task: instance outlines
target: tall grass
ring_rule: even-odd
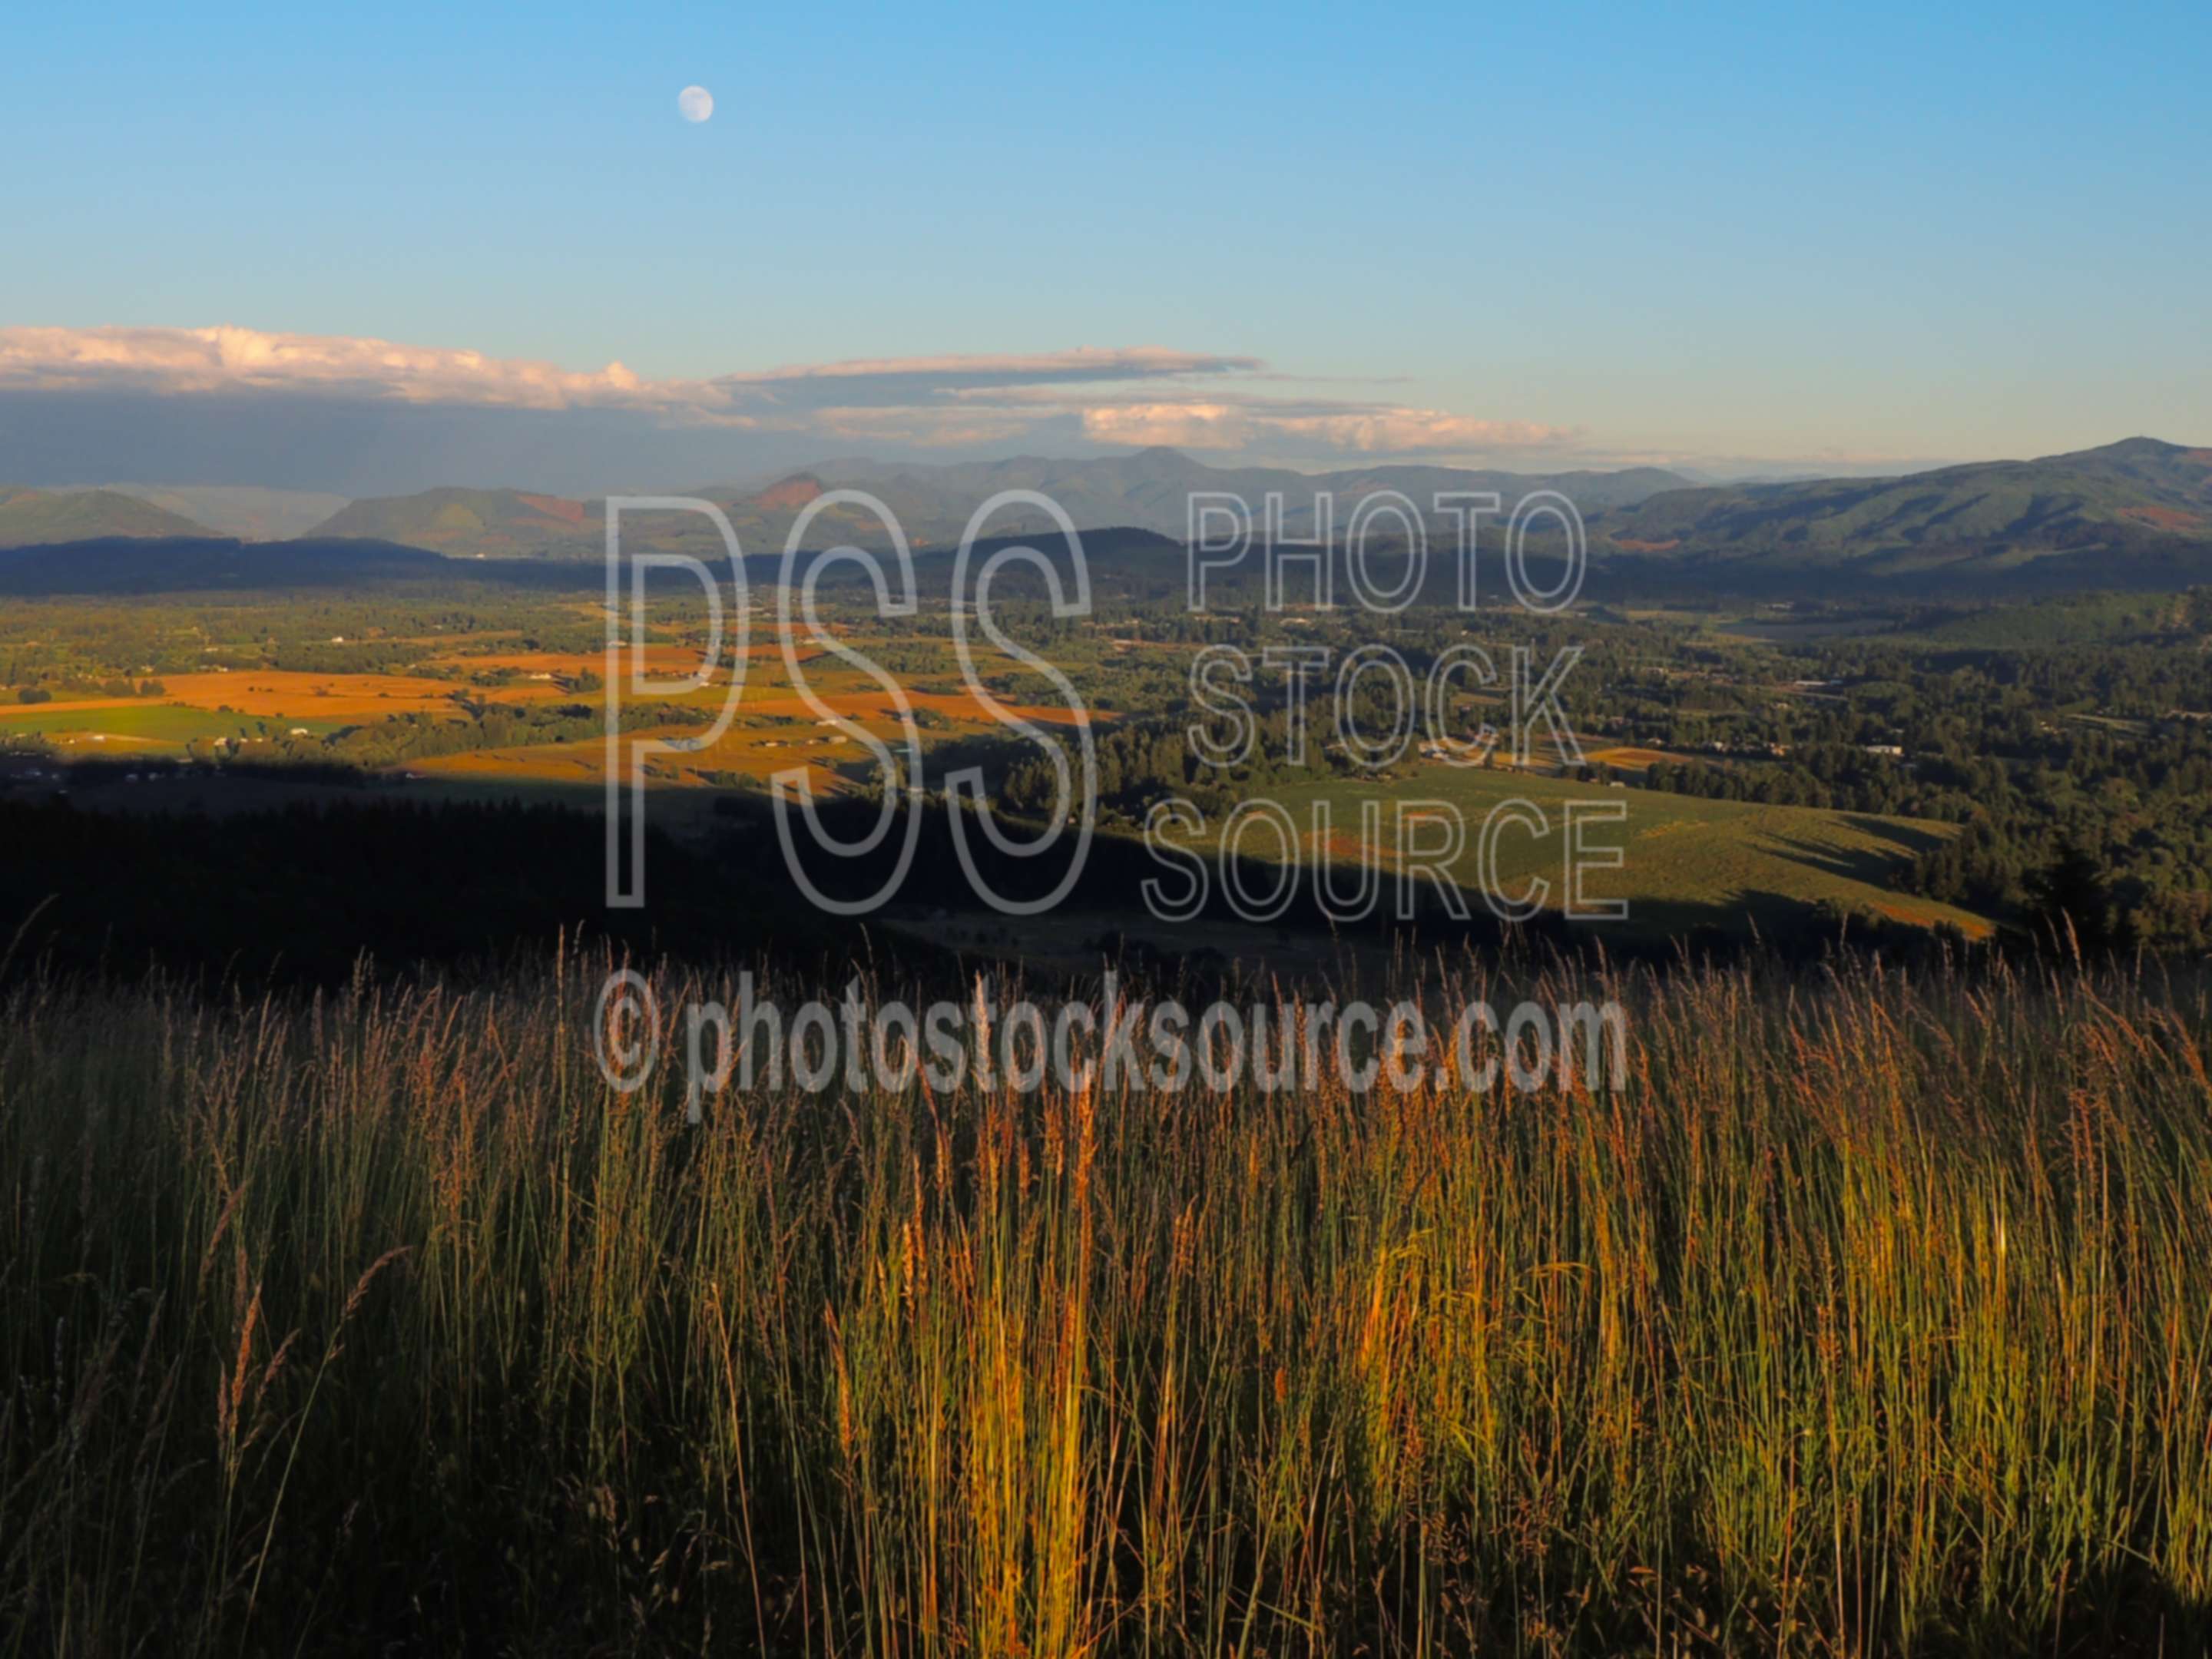
[[[292,1003],[26,982],[0,1017],[0,1632],[10,1653],[757,1651],[891,1655],[2203,1650],[2212,1588],[2212,1150],[2202,1006],[2134,978],[1907,979],[1869,966],[1796,977],[1741,969],[1630,981],[1632,1085],[1620,1094],[1066,1093],[731,1097],[691,1129],[669,1097],[611,1093],[590,1061],[591,970],[572,958],[487,991],[381,988]],[[1474,969],[1430,986],[1443,999],[1486,992]]]

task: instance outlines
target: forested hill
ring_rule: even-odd
[[[2108,581],[2134,566],[2162,580],[2173,570],[2212,571],[2212,451],[2136,437],[2100,448],[2035,460],[1974,464],[1900,477],[1674,490],[1592,516],[1593,554],[1771,572],[1845,568],[1870,577],[2017,572],[2046,560],[2060,562],[2054,576],[2094,559]]]

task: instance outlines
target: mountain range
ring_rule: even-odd
[[[1310,538],[1322,494],[1331,495],[1339,534],[1362,496],[1389,489],[1426,508],[1439,491],[1497,491],[1507,506],[1529,490],[1556,489],[1575,501],[1590,530],[1592,559],[1626,577],[1707,585],[1875,580],[1944,584],[1996,577],[2027,586],[2165,586],[2212,577],[2212,450],[2134,437],[2110,446],[2034,460],[1977,463],[1899,477],[1707,486],[1659,468],[1533,475],[1419,465],[1378,465],[1315,475],[1268,468],[1212,468],[1170,448],[1077,460],[1035,458],[933,466],[854,460],[826,463],[761,486],[709,485],[683,493],[720,507],[749,556],[776,556],[801,515],[811,512],[807,545],[887,544],[882,521],[863,505],[820,498],[839,489],[865,490],[890,509],[917,552],[956,545],[977,507],[1004,490],[1034,491],[1059,503],[1079,529],[1129,528],[1181,539],[1194,492],[1233,494],[1260,514],[1269,495],[1281,495],[1284,533]],[[0,489],[0,547],[107,538],[207,536],[204,526],[176,509],[200,503],[230,526],[255,518],[318,541],[359,539],[472,559],[595,560],[605,550],[604,502],[507,489],[452,488],[350,502],[303,532],[312,502],[270,492],[160,490],[129,486],[100,489]],[[624,520],[626,546],[719,556],[720,534],[699,514],[645,514]],[[1004,537],[1049,532],[1054,521],[1034,504],[1017,503],[992,516],[985,533]]]
[[[1260,514],[1268,494],[1280,494],[1285,532],[1311,536],[1320,494],[1333,495],[1337,531],[1363,496],[1394,489],[1425,507],[1438,490],[1498,490],[1510,501],[1530,489],[1557,489],[1588,507],[1626,507],[1689,482],[1657,468],[1529,475],[1429,466],[1387,465],[1316,475],[1277,469],[1208,467],[1169,448],[1153,448],[1123,456],[1072,460],[1022,457],[992,462],[933,466],[854,460],[824,464],[757,489],[711,485],[681,492],[720,507],[747,554],[781,551],[794,522],[820,495],[842,489],[864,489],[888,507],[915,549],[956,545],[977,507],[1006,489],[1036,491],[1060,504],[1078,528],[1139,528],[1181,539],[1187,531],[1189,495],[1204,490],[1237,495]],[[407,496],[355,501],[313,530],[319,537],[359,537],[407,544],[462,556],[599,556],[605,546],[602,503],[509,490],[444,489]],[[848,541],[882,546],[887,539],[879,518],[866,507],[838,502],[817,510],[806,541],[815,548]],[[636,521],[629,532],[660,546],[696,547],[715,539],[710,526],[694,519]],[[1049,514],[1033,507],[1013,505],[992,516],[989,534],[1028,534],[1054,528]]]

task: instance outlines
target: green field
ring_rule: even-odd
[[[1585,850],[1620,849],[1621,867],[1587,871],[1583,891],[1589,899],[1627,899],[1630,916],[1617,927],[1640,938],[1665,936],[1698,924],[1737,930],[1784,922],[1824,901],[1927,926],[1946,921],[1977,936],[1989,930],[1986,921],[1966,911],[1888,890],[1888,871],[1956,832],[1949,824],[1812,808],[1764,805],[1587,784],[1512,772],[1433,767],[1374,786],[1334,781],[1287,787],[1273,793],[1296,823],[1310,834],[1316,802],[1327,802],[1331,826],[1339,836],[1358,836],[1362,798],[1382,799],[1385,853],[1396,849],[1396,803],[1441,802],[1455,810],[1466,825],[1466,847],[1451,872],[1464,887],[1482,886],[1478,842],[1484,819],[1503,802],[1525,800],[1542,812],[1550,833],[1540,837],[1516,827],[1503,827],[1496,841],[1495,888],[1510,899],[1525,892],[1532,878],[1550,883],[1546,903],[1556,908],[1565,897],[1565,806],[1576,801],[1626,813],[1620,822],[1586,822],[1580,831]],[[1248,854],[1267,857],[1275,845],[1267,831],[1255,829],[1243,846]],[[1349,859],[1354,849],[1340,840],[1337,853]]]
[[[300,726],[319,736],[336,730],[348,722],[224,713],[167,703],[150,702],[138,706],[84,707],[39,705],[0,709],[0,732],[38,733],[56,738],[100,734],[179,746],[199,738],[281,736]]]

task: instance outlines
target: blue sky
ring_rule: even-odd
[[[1315,465],[1351,450],[1477,459],[1847,466],[2050,452],[2140,433],[2212,443],[2212,331],[2203,317],[2212,247],[2212,12],[2203,6],[2127,9],[1795,8],[1785,15],[1655,9],[906,8],[426,8],[333,15],[295,7],[45,9],[15,19],[0,136],[15,229],[0,276],[0,327],[173,329],[227,324],[274,336],[366,337],[678,383],[851,360],[927,360],[939,374],[852,421],[743,417],[764,453],[1091,446],[1122,434]],[[1166,369],[1096,392],[1067,368],[1003,402],[973,363],[1140,345],[1244,367]],[[717,99],[711,122],[682,122],[675,95],[696,82]],[[155,376],[131,390],[184,398]]]

